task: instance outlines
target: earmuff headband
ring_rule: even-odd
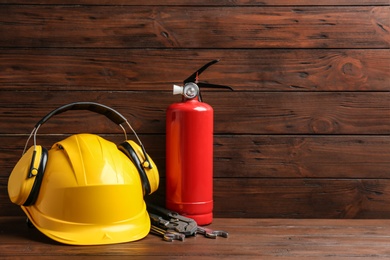
[[[67,104],[56,109],[49,113],[38,122],[35,126],[37,128],[44,123],[49,120],[52,116],[60,114],[69,110],[87,110],[101,114],[105,116],[112,121],[117,124],[120,125],[128,121],[125,117],[115,110],[107,106],[98,103],[90,102],[75,102],[73,103]]]
[[[107,106],[98,103],[92,102],[73,102],[75,103],[70,103],[62,106],[52,111],[45,116],[36,124],[27,141],[25,148],[31,137],[34,136],[34,148],[36,145],[36,135],[39,127],[55,115],[57,115],[70,110],[87,110],[98,113],[105,116],[113,122],[121,127],[124,132],[125,136],[125,140],[127,140],[127,133],[122,124],[126,123],[135,136],[141,147],[144,155],[145,161],[143,163],[144,167],[151,169],[152,165],[149,160],[145,149],[142,143],[137,134],[125,117],[121,114],[115,110]]]

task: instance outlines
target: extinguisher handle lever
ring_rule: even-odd
[[[183,82],[184,85],[191,83],[196,83],[199,88],[211,88],[228,89],[232,91],[234,90],[231,87],[223,85],[214,84],[205,82],[199,82],[199,75],[209,67],[220,61],[217,59],[209,62],[196,71]],[[174,86],[174,94],[179,92],[178,87],[179,86]],[[202,101],[201,92],[200,94],[200,89],[199,89],[198,93],[199,101]]]
[[[220,61],[218,59],[216,60],[211,61],[204,65],[185,80],[184,79],[184,84],[189,83],[187,82],[192,82],[197,83],[198,77],[199,75],[209,67],[214,64]]]

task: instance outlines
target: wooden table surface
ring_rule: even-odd
[[[184,241],[164,242],[158,236],[150,235],[139,241],[129,243],[98,246],[70,246],[57,243],[47,238],[36,230],[27,228],[23,217],[0,217],[0,259],[20,259],[24,258],[39,259],[66,259],[72,257],[72,259],[209,259],[306,259],[340,259],[379,258],[386,259],[390,258],[390,220],[322,219],[215,219],[210,228],[229,231],[229,238],[208,239],[199,235],[195,237],[188,237]]]

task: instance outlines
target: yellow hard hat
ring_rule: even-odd
[[[142,184],[137,170],[125,154],[118,150],[116,145],[96,135],[86,134],[77,134],[70,137],[53,145],[48,154],[49,159],[46,166],[44,178],[36,202],[31,206],[22,206],[22,208],[36,228],[49,237],[62,243],[83,245],[92,244],[106,244],[132,241],[140,239],[146,236],[150,229],[150,222],[143,197]]]
[[[48,151],[35,143],[36,130],[33,130],[34,136],[34,145],[23,156],[15,166],[8,180],[8,191],[11,201],[20,206],[34,226],[44,234],[52,239],[62,243],[77,245],[92,245],[128,242],[144,238],[150,232],[150,221],[143,195],[152,193],[158,188],[159,180],[158,170],[152,159],[145,153],[143,146],[128,140],[119,146],[95,134],[76,134],[54,144]],[[117,111],[96,103],[77,103],[77,109],[92,108],[104,112],[108,109],[113,113]],[[59,108],[64,112],[68,109]],[[142,163],[147,165],[143,166],[137,165]],[[73,103],[71,108],[75,109]]]

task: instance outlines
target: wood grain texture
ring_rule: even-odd
[[[390,215],[387,209],[387,204],[390,194],[389,179],[377,179],[317,178],[238,178],[214,178],[214,217],[245,218],[298,218],[302,219],[313,218],[320,218],[349,219],[353,218],[366,219],[388,219]],[[146,199],[156,204],[164,205],[165,193],[165,186],[161,185],[157,192]]]
[[[215,194],[215,215],[219,215],[235,217],[267,217],[275,216],[289,218],[389,218],[390,214],[386,210],[389,193],[389,184],[388,180],[381,179],[369,180],[371,179],[362,180],[356,179],[352,180],[344,179],[280,179],[251,179],[247,180],[243,179],[218,179],[215,184],[217,192]]]
[[[215,215],[219,217],[272,217],[313,218],[390,218],[386,205],[390,195],[389,171],[390,139],[386,137],[357,136],[348,138],[340,136],[336,137],[288,136],[240,136],[234,137],[219,136],[215,137],[214,183]],[[8,137],[0,138],[2,145],[0,156],[3,169],[0,179],[0,201],[2,201],[2,212],[6,215],[21,215],[20,209],[9,201],[6,189],[8,176],[20,157],[26,137],[22,136],[12,138]],[[158,165],[161,178],[160,190],[150,198],[156,203],[164,205],[165,191],[165,178],[164,136],[140,136],[149,154]],[[39,144],[47,148],[64,137],[56,135],[38,138]],[[122,141],[122,136],[102,136],[114,142]]]
[[[137,90],[171,90],[172,84],[178,84],[199,68],[201,64],[216,59],[221,61],[200,76],[201,80],[230,86],[236,91],[390,91],[390,85],[390,49],[357,50],[353,49],[330,50],[306,49],[302,50],[270,49],[188,50],[166,49],[162,50],[126,49],[14,49],[0,49],[0,71],[3,71],[0,81],[1,90],[43,90],[47,91],[104,90],[120,91]],[[188,60],[192,61],[189,65]]]
[[[317,92],[211,92],[203,95],[204,100],[214,107],[215,113],[214,118],[215,122],[214,133],[219,134],[386,134],[390,134],[390,92],[336,92]],[[0,124],[0,133],[28,134],[37,121],[54,109],[64,104],[77,101],[93,101],[112,107],[125,116],[140,133],[165,133],[165,110],[172,102],[178,102],[177,97],[168,92],[111,92],[91,91],[85,92],[73,91],[57,93],[53,92],[17,92],[18,99],[14,99],[16,93],[12,91],[2,91],[0,98],[0,120],[8,124]],[[40,129],[40,133],[58,133],[58,129],[63,129],[60,133],[76,133],[81,130],[99,133],[117,133],[121,131],[120,127],[115,127],[110,121],[99,115],[87,111],[76,112],[70,111],[51,119],[45,126]],[[100,122],[92,125],[88,122]],[[84,124],[83,129],[79,126]]]
[[[185,6],[241,6],[239,5],[247,6],[290,6],[288,5],[297,6],[305,5],[312,6],[324,6],[331,5],[340,6],[383,5],[388,5],[388,0],[320,0],[314,2],[310,0],[237,0],[233,1],[229,0],[215,0],[211,1],[207,0],[199,0],[195,2],[190,0],[148,0],[150,1],[134,0],[130,1],[124,0],[68,0],[67,4],[97,5],[122,5],[126,6],[139,5],[150,6],[159,5],[170,6],[174,5]],[[57,0],[43,0],[39,1],[19,0],[0,0],[0,3],[17,4],[32,4],[36,5],[53,4],[63,4],[63,1]]]
[[[390,44],[390,6],[358,7],[277,7],[270,8],[234,7],[174,7],[156,6],[151,7],[137,6],[130,7],[126,6],[64,6],[60,5],[54,6],[4,5],[0,10],[0,46],[7,47],[41,48],[45,47],[112,48],[299,48],[388,48]]]
[[[214,139],[214,177],[219,178],[345,178],[351,179],[356,178],[370,178],[386,179],[390,173],[390,139],[386,136],[330,136],[280,135],[276,136],[272,135],[240,135],[234,136],[216,135]],[[21,156],[28,136],[0,136],[0,141],[2,145],[0,149],[0,162],[3,170],[0,176],[5,178],[11,173],[12,169]],[[157,164],[161,176],[165,177],[165,135],[139,135],[148,153]],[[37,143],[49,149],[53,144],[66,138],[68,136],[56,134],[49,136],[38,136]],[[101,135],[102,137],[115,143],[123,142],[123,135]],[[27,147],[34,145],[32,140]]]
[[[85,259],[89,258],[100,259],[121,259],[125,257],[140,260],[155,258],[162,259],[214,259],[218,258],[229,259],[305,259],[377,259],[388,258],[390,254],[388,248],[390,225],[389,220],[337,220],[323,219],[319,220],[311,219],[216,219],[210,228],[228,230],[230,238],[218,238],[214,240],[206,239],[200,236],[187,238],[184,242],[176,241],[172,243],[163,242],[158,236],[149,235],[144,239],[136,242],[102,246],[77,246],[71,247],[53,242],[36,230],[28,230],[24,224],[24,218],[14,218],[0,217],[0,253],[4,259],[22,258],[27,259],[70,259]]]

